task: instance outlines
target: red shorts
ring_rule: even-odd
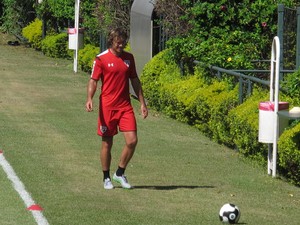
[[[136,131],[137,129],[136,121],[134,112],[132,108],[128,108],[130,109],[122,110],[100,110],[100,111],[98,119],[98,135],[101,136],[113,136],[117,134],[118,132],[118,127],[121,132],[132,131]]]

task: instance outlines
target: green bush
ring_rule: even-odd
[[[231,90],[230,85],[226,82],[213,81],[211,84],[206,84],[203,79],[196,76],[189,76],[189,77],[172,85],[169,85],[164,91],[166,94],[165,102],[163,110],[166,114],[171,116],[176,119],[194,126],[198,128],[201,132],[219,142],[226,138],[223,130],[221,135],[219,131],[227,127],[225,118],[229,110],[237,104],[237,89]],[[172,100],[173,106],[171,103]]]
[[[162,90],[164,83],[168,82],[172,82],[172,80],[176,80],[180,79],[180,73],[179,69],[175,63],[168,61],[167,56],[168,49],[159,53],[152,58],[145,66],[141,75],[141,81],[143,85],[144,94],[147,100],[150,107],[160,110],[161,106],[161,98]]]
[[[91,73],[93,62],[96,56],[99,52],[99,47],[96,47],[90,44],[87,44],[83,49],[79,50],[79,59],[78,61],[80,68],[81,66],[81,70],[86,72]]]
[[[300,99],[300,70],[297,71],[289,74],[284,77],[284,82],[282,82],[282,88],[286,91],[287,95],[291,97],[296,99]]]
[[[42,42],[42,47],[41,49],[44,54],[50,57],[57,58],[70,58],[69,54],[68,53],[68,37],[66,33],[59,33],[61,34],[52,35],[48,35]]]
[[[250,97],[242,104],[231,110],[228,115],[228,119],[230,126],[229,134],[232,138],[232,140],[238,151],[247,157],[254,159],[263,164],[265,164],[266,159],[267,155],[267,146],[263,144],[258,142],[258,128],[259,122],[258,118],[259,112],[259,103],[268,99],[268,92],[257,87],[254,91],[251,97]]]
[[[27,26],[22,29],[22,34],[29,42],[32,47],[38,50],[42,49],[41,48],[42,36],[42,21],[36,18],[36,19]]]
[[[183,79],[173,83],[165,83],[163,88],[161,92],[161,104],[160,106],[163,112],[169,116],[183,122],[187,123],[191,125],[195,125],[200,118],[196,109],[192,110],[191,108],[194,107],[193,103],[196,102],[197,94],[200,89],[201,91],[204,84],[203,81],[196,76],[188,76]]]
[[[226,82],[219,82],[213,79],[208,79],[204,77],[201,68],[196,68],[194,75],[181,76],[179,68],[169,60],[167,51],[164,51],[153,58],[144,68],[141,78],[143,85],[145,96],[152,107],[161,111],[170,117],[196,127],[202,132],[220,142],[226,139],[225,135],[228,125],[222,117],[227,114],[230,109],[237,105],[238,97],[237,87],[233,89],[231,85]],[[217,133],[222,129],[222,134]]]
[[[210,129],[212,134],[212,139],[216,141],[229,147],[236,147],[233,143],[233,138],[228,131],[230,130],[231,126],[231,122],[228,117],[229,112],[236,107],[237,107],[238,103],[238,85],[233,89],[232,90],[228,87],[217,96],[219,97],[211,99],[212,103],[211,113],[211,117],[208,123]]]
[[[287,178],[293,183],[299,186],[300,186],[300,125],[299,120],[295,125],[288,129],[283,132],[279,139],[278,143],[279,167],[279,171]]]
[[[166,115],[177,120],[188,124],[197,128],[204,134],[217,142],[238,150],[243,155],[256,161],[265,167],[267,163],[268,148],[267,144],[258,142],[259,124],[259,103],[270,99],[269,90],[256,85],[253,86],[253,93],[242,104],[238,105],[238,93],[239,85],[233,86],[231,81],[219,81],[208,73],[203,71],[204,68],[199,66],[195,67],[195,73],[182,76],[180,70],[170,58],[168,49],[153,58],[144,68],[141,78],[146,98],[152,107],[162,112]],[[300,185],[299,168],[295,165],[299,164],[298,157],[300,133],[298,129],[293,131],[292,136],[294,138],[283,137],[284,142],[279,142],[278,145],[281,151],[287,152],[285,157],[280,156],[281,163],[279,168],[282,174],[291,180],[295,184]],[[290,107],[299,105],[299,99],[297,93],[298,89],[294,89],[292,95],[286,95],[281,92],[279,98],[280,100],[289,102]],[[297,76],[293,75],[291,79],[296,79],[297,85]],[[288,130],[283,133],[287,135]],[[294,162],[290,160],[294,158]]]

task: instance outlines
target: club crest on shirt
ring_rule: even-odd
[[[125,65],[128,67],[130,66],[130,60],[124,60]]]
[[[107,127],[105,126],[100,126],[100,130],[103,134],[104,133],[107,131]]]

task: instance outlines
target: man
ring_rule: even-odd
[[[124,51],[128,37],[125,31],[119,28],[112,30],[108,36],[108,49],[97,56],[94,62],[91,77],[88,83],[87,92],[86,111],[90,112],[94,109],[92,100],[97,88],[97,83],[100,79],[102,84],[99,100],[98,135],[102,137],[102,144],[100,154],[101,163],[103,172],[104,189],[113,189],[114,187],[111,181],[110,173],[111,155],[111,151],[113,143],[113,136],[118,133],[118,129],[124,134],[125,142],[121,155],[117,171],[113,176],[113,180],[121,184],[124,189],[130,189],[131,187],[125,175],[125,170],[134,153],[137,143],[137,129],[135,115],[130,101],[129,86],[129,80],[130,80],[134,91],[141,105],[141,113],[143,118],[148,117],[148,110],[145,101],[140,81],[137,75],[134,58],[132,54]]]

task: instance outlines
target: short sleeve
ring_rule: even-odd
[[[102,73],[102,70],[101,61],[99,57],[96,57],[93,63],[92,71],[91,76],[91,78],[98,81],[99,80]]]

